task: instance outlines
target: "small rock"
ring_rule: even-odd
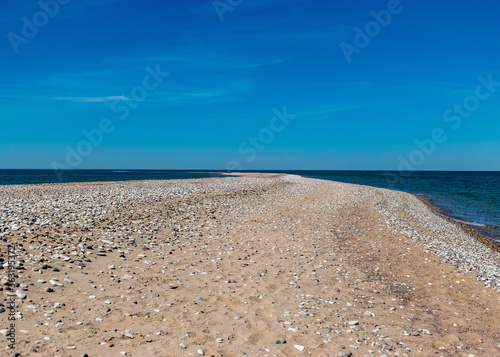
[[[48,281],[53,285],[57,286],[62,287],[65,285],[61,283],[54,279],[52,279]]]
[[[298,350],[298,351],[302,351],[306,348],[304,346],[300,345],[294,345],[294,348]]]
[[[279,344],[286,344],[286,340],[284,339],[279,339],[274,343]]]

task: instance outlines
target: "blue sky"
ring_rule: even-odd
[[[498,19],[500,5],[493,1],[466,1],[454,2],[421,0],[383,1],[227,0],[220,1],[110,0],[52,0],[32,1],[4,0],[0,6],[2,40],[0,44],[0,168],[48,168],[207,169],[360,169],[393,170],[410,165],[414,170],[500,170],[500,62],[500,23]],[[104,119],[113,128],[94,137],[94,143],[82,133],[98,131]],[[160,81],[151,76],[150,70],[160,70]],[[346,58],[341,48],[355,49]],[[440,140],[435,140],[432,133],[441,129]]]

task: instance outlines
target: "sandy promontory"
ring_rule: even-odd
[[[0,284],[3,303],[0,307],[0,356],[50,356],[265,356],[500,356],[500,253],[495,252],[456,225],[434,214],[426,204],[410,194],[368,187],[282,175],[251,175],[233,177],[187,180],[0,186]],[[10,323],[15,323],[14,335],[8,336]],[[15,351],[7,348],[12,337],[15,341]],[[17,277],[9,281],[12,271]]]

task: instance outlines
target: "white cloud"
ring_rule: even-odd
[[[115,100],[130,100],[129,98],[122,96],[107,96],[105,97],[55,97],[54,99],[58,100],[62,100],[78,102],[105,102]]]

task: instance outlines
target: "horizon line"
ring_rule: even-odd
[[[60,171],[64,172],[81,171],[171,171],[194,172],[226,172],[228,171],[233,173],[242,172],[274,172],[278,173],[283,172],[309,171],[313,172],[316,171],[339,172],[500,172],[500,170],[412,170],[414,171],[391,169],[262,169],[240,170],[214,169],[160,169],[150,168],[146,169],[124,168],[111,168],[107,169],[99,168],[58,170],[42,168],[0,168],[0,171],[13,171],[17,170],[32,171]]]

